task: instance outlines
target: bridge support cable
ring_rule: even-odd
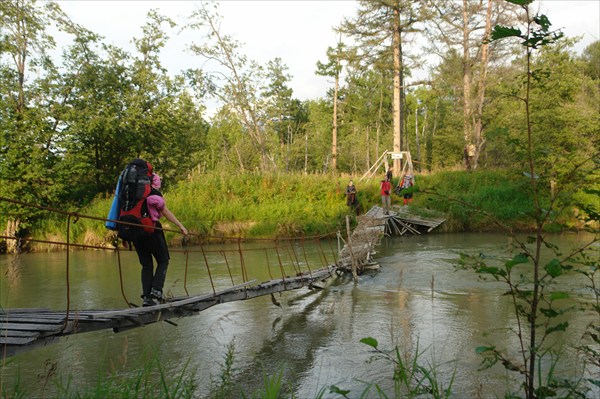
[[[299,274],[300,272],[300,267],[293,245],[290,244],[289,246],[285,245],[284,247],[286,250],[291,264],[295,274]],[[292,254],[294,255],[292,258]]]
[[[243,252],[241,246],[241,239],[242,238],[238,237],[237,242],[238,251],[240,259],[240,264],[242,272],[242,276],[243,280],[244,283],[248,281],[248,276],[243,255]]]
[[[189,251],[186,249],[184,252],[185,259],[185,263],[184,282],[184,290],[186,294],[186,296],[189,296],[189,293],[187,289],[187,279],[188,273],[189,255]]]
[[[331,250],[334,260],[335,264],[338,264],[338,258],[335,252],[331,243],[331,241],[329,241],[330,250]]]
[[[285,284],[285,274],[281,259],[280,253],[279,252],[278,247],[276,244],[275,249],[279,264],[281,274],[283,283]]]
[[[272,273],[269,258],[267,248],[263,248],[265,253],[265,256],[267,264],[267,268],[270,279],[272,280],[274,279]]]
[[[327,259],[324,251],[321,244],[321,240],[317,240],[317,241],[319,248],[319,255],[322,261],[322,266],[326,267],[328,263],[327,264]]]
[[[214,283],[212,277],[209,265],[204,248],[202,244],[200,244],[200,247],[207,270],[208,275],[211,285],[213,292],[213,294],[216,294],[216,291]]]
[[[233,287],[235,284],[231,270],[225,251],[220,251],[224,259],[232,285]]]
[[[67,302],[65,314],[65,321],[63,327],[63,331],[67,329],[70,309],[70,263],[69,265],[70,258],[69,253],[70,255],[70,227],[72,214],[68,214],[67,219],[67,224],[66,241],[67,245],[66,260],[66,271],[65,275],[66,281],[66,296]],[[76,217],[74,224],[78,219]]]
[[[124,288],[122,272],[121,256],[120,255],[119,245],[117,245],[115,249],[117,256],[119,275],[120,287],[121,293],[128,307],[132,306],[130,302],[128,300],[125,293]]]
[[[304,257],[308,271],[310,277],[311,276],[312,278],[312,272],[308,259],[306,252],[306,249],[304,244],[304,240],[302,237],[301,242],[302,248]]]

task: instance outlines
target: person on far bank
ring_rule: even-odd
[[[388,168],[388,169],[386,173],[386,177],[390,183],[391,184],[393,184],[393,173],[391,168]]]
[[[356,188],[352,180],[350,180],[348,186],[347,186],[345,191],[347,207],[348,206],[352,212],[357,211],[358,214],[358,201],[356,197],[356,192],[357,194]]]
[[[166,240],[162,226],[159,219],[163,216],[176,225],[186,237],[188,235],[188,231],[172,212],[167,208],[166,203],[162,195],[158,193],[149,195],[146,200],[148,211],[155,226],[160,229],[155,229],[154,233],[144,237],[140,237],[133,242],[142,268],[141,276],[143,292],[142,296],[143,300],[143,306],[153,306],[160,302],[164,302],[164,297],[163,290],[170,258]],[[153,173],[152,178],[151,185],[153,189],[158,190],[161,188],[161,180],[159,176]],[[156,269],[154,271],[153,256],[157,264]]]
[[[386,178],[383,180],[381,180],[381,189],[382,207],[384,210],[384,214],[387,215],[389,214],[389,210],[391,206],[391,182]]]
[[[400,186],[400,190],[401,192],[413,186],[413,177],[411,174],[407,174],[405,175],[404,175],[399,186]],[[411,193],[404,192],[403,195],[403,205],[406,206],[412,203],[412,199],[413,195],[411,191]]]

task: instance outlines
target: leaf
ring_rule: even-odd
[[[330,393],[335,393],[345,396],[352,391],[348,390],[343,390],[334,385],[333,384],[330,388]]]
[[[547,308],[540,308],[540,312],[549,318],[557,317],[560,314],[554,310],[555,309]]]
[[[487,352],[491,352],[495,351],[495,346],[489,347],[484,346],[480,346],[475,349],[476,354],[481,354]]]
[[[489,274],[497,278],[499,276],[503,276],[503,277],[507,275],[506,271],[498,268],[496,267],[482,266],[477,269],[476,272],[482,274]]]
[[[505,263],[505,265],[509,270],[514,266],[518,264],[521,264],[528,263],[528,259],[529,259],[526,254],[520,253],[513,257],[512,259]]]
[[[533,21],[539,25],[545,33],[548,31],[551,24],[547,16],[543,14],[533,17]]]
[[[550,300],[552,301],[556,300],[565,299],[569,298],[570,296],[568,293],[564,292],[552,292],[550,296]]]
[[[557,277],[562,274],[562,269],[560,261],[558,259],[554,258],[547,264],[546,264],[544,268],[548,274],[552,277]]]
[[[531,4],[535,0],[507,0],[507,2],[514,4],[523,6]]]
[[[565,331],[569,324],[568,322],[564,322],[552,327],[549,327],[546,331],[547,335],[548,334],[558,331]]]
[[[360,342],[364,344],[368,345],[376,349],[377,349],[378,343],[379,342],[375,339],[371,337],[366,337],[368,338],[364,338],[359,341]]]
[[[495,25],[491,35],[492,39],[493,40],[497,40],[510,37],[521,37],[521,30],[517,28],[510,27],[506,27],[501,25]]]

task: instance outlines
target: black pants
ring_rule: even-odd
[[[144,296],[149,296],[152,289],[162,291],[165,281],[170,258],[166,241],[163,230],[155,230],[154,233],[146,237],[142,237],[136,240],[134,244],[142,269],[141,274],[142,287]],[[156,271],[154,271],[153,256],[157,263]],[[160,223],[157,223],[157,227],[161,227]]]

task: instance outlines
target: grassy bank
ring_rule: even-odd
[[[201,236],[234,237],[277,237],[308,236],[333,233],[345,229],[345,217],[349,211],[345,204],[344,190],[350,178],[354,178],[358,191],[358,199],[364,212],[380,202],[379,178],[361,182],[355,177],[333,177],[329,175],[280,174],[266,176],[250,173],[233,175],[215,174],[194,174],[185,182],[164,192],[169,207],[191,232]],[[508,171],[478,171],[474,172],[446,172],[429,175],[417,175],[413,205],[416,212],[436,212],[447,219],[438,231],[452,232],[469,231],[492,231],[500,229],[494,219],[516,230],[528,230],[533,226],[532,211],[528,180],[520,173]],[[105,229],[103,221],[81,218],[71,226],[71,241],[93,245],[107,245],[114,234]],[[45,220],[36,227],[36,236],[63,242],[66,237],[66,216],[60,215]],[[112,199],[103,197],[97,199],[85,209],[77,210],[81,214],[105,218]],[[561,218],[569,228],[579,228],[572,208],[568,207]],[[168,232],[168,239],[175,244],[181,239],[177,234]],[[402,205],[402,198],[394,194],[391,204]],[[172,228],[168,223],[164,223],[165,228]]]

